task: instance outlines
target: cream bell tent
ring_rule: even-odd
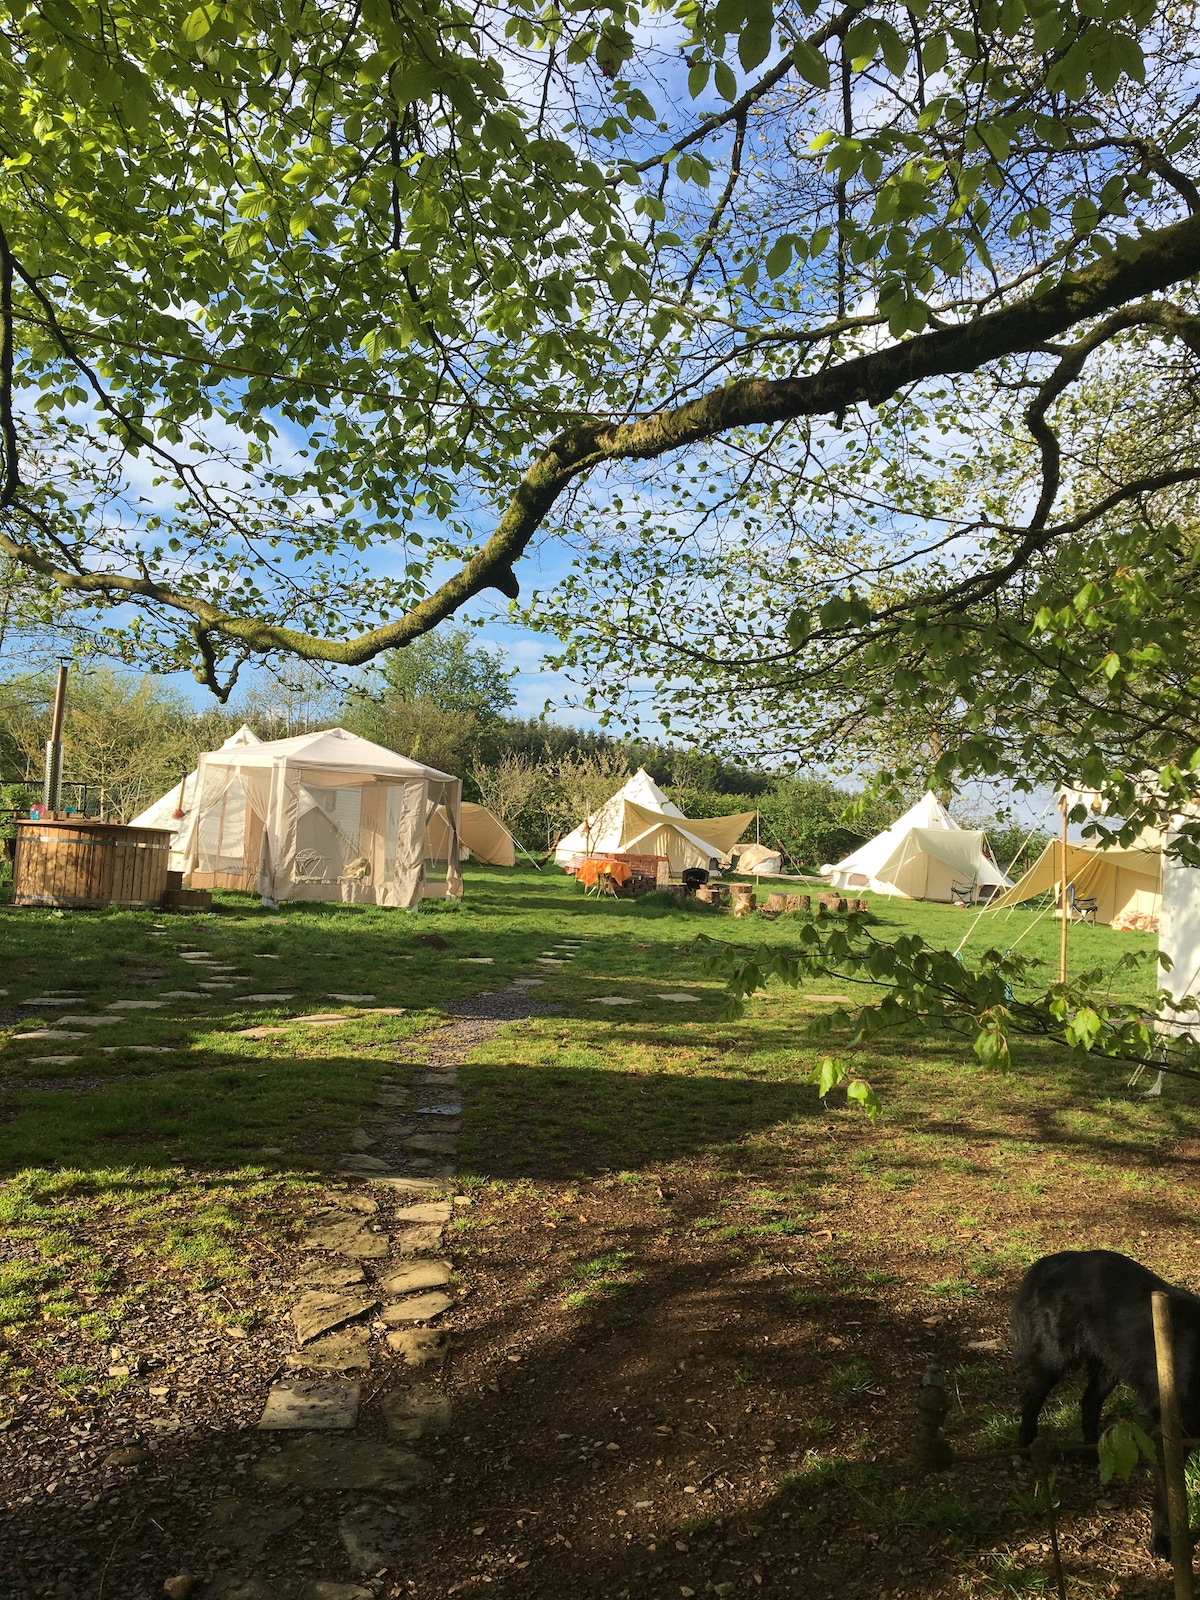
[[[1160,836],[1147,830],[1133,846],[1100,849],[1094,841],[1068,842],[1066,853],[1067,882],[1074,887],[1075,899],[1096,901],[1096,920],[1116,926],[1135,926],[1135,919],[1149,926],[1159,918],[1163,886],[1163,855]],[[1062,842],[1052,840],[1014,887],[991,903],[993,908],[1014,905],[1045,893],[1057,891],[1062,877]]]
[[[703,819],[689,819],[667,797],[642,768],[590,818],[560,840],[555,849],[555,862],[566,867],[573,858],[593,854],[629,853],[666,856],[670,872],[677,875],[688,867],[709,868],[714,859],[727,867],[732,849],[756,813],[750,812]]]
[[[515,865],[516,849],[513,837],[502,821],[486,808],[474,803],[462,801],[458,834],[460,861],[469,855],[486,864],[511,867]],[[449,850],[449,838],[441,832],[450,828],[449,819],[440,807],[429,828],[427,839],[437,846],[434,853],[445,856]]]
[[[192,771],[167,793],[130,821],[130,826],[171,829],[173,833],[168,867],[175,871],[183,871],[185,858],[184,854],[190,822],[197,772]],[[221,745],[222,750],[260,744],[259,738],[244,724]],[[176,811],[182,811],[182,818],[175,815]]]
[[[398,755],[342,729],[334,729],[205,754],[200,758],[186,852],[185,876],[190,887],[256,890],[267,900],[331,900],[413,908],[425,897],[461,896],[458,838],[461,780]],[[440,809],[445,821],[441,827],[430,827]]]
[[[928,793],[886,830],[837,863],[820,869],[835,890],[844,891],[860,888],[884,895],[949,902],[959,893],[972,895],[980,889],[1008,889],[1012,883],[985,853],[983,831],[965,829],[953,820],[933,793]]]

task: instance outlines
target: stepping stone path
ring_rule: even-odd
[[[242,1570],[218,1573],[202,1590],[206,1600],[284,1600],[278,1589],[243,1569],[261,1557],[266,1543],[301,1519],[295,1496],[332,1490],[342,1492],[333,1570],[367,1580],[401,1572],[422,1538],[423,1512],[405,1499],[434,1476],[419,1447],[453,1427],[452,1406],[436,1375],[451,1349],[451,1324],[457,1298],[445,1230],[470,1197],[453,1194],[453,1165],[460,1114],[458,1067],[476,1044],[538,1008],[525,991],[543,980],[527,979],[454,1004],[457,1015],[446,1026],[404,1045],[404,1061],[420,1049],[426,1065],[407,1085],[385,1076],[342,1161],[342,1181],[307,1218],[288,1318],[296,1343],[266,1397],[258,1428],[279,1440],[252,1467],[256,1488],[245,1501],[218,1502],[209,1531],[213,1542],[236,1551]],[[375,1591],[341,1578],[305,1578],[300,1588],[288,1588],[288,1600],[369,1600]],[[314,1026],[335,1026],[354,1020],[338,1012],[291,1019]],[[288,1031],[284,1028],[254,1028],[241,1033],[257,1038]],[[373,1014],[403,1015],[403,1007],[376,1007]],[[286,995],[244,997],[282,1003]],[[371,997],[335,995],[347,1004]]]

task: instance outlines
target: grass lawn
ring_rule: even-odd
[[[503,1028],[465,1065],[459,1185],[475,1197],[452,1239],[463,1299],[444,1383],[456,1406],[427,1507],[437,1532],[393,1591],[431,1600],[453,1592],[662,1600],[679,1595],[1033,1595],[1049,1592],[1046,1524],[1008,1453],[1018,1381],[1002,1348],[1008,1296],[1024,1265],[1047,1251],[1091,1244],[1123,1249],[1181,1282],[1198,1284],[1200,1107],[1187,1085],[1150,1104],[1126,1092],[1119,1069],[1044,1046],[1018,1045],[1011,1075],[981,1069],[962,1040],[911,1037],[875,1043],[860,1065],[884,1099],[883,1120],[821,1106],[799,1075],[838,1042],[805,1040],[805,1021],[852,991],[837,979],[755,999],[740,1022],[722,1021],[720,984],[702,974],[691,944],[697,933],[787,945],[789,919],[732,921],[705,908],[586,898],[556,871],[469,869],[463,905],[429,904],[417,918],[372,908],[299,906],[264,913],[250,897],[228,896],[207,916],[0,912],[7,1007],[54,988],[77,990],[67,1015],[198,988],[196,950],[229,964],[237,991],[289,996],[271,1003],[235,999],[233,989],[127,1014],[75,1041],[27,1040],[35,1023],[16,1022],[0,1052],[0,1426],[56,1464],[64,1441],[106,1438],[148,1360],[187,1378],[187,1354],[153,1355],[155,1325],[165,1319],[210,1355],[208,1429],[245,1427],[285,1349],[283,1263],[382,1074],[403,1078],[421,1033],[442,1023],[447,1002],[514,977],[564,936],[586,942],[571,965],[539,967],[546,1013]],[[1093,1466],[1057,1473],[1063,1553],[1074,1594],[1166,1594],[1170,1580],[1145,1554],[1144,1480],[1100,1489]],[[1057,926],[1027,910],[974,916],[951,907],[876,901],[877,933],[911,931],[972,949],[1016,946],[1057,966]],[[922,1479],[910,1464],[917,1388],[930,1362],[949,1372],[954,1471]],[[161,1442],[153,1484],[185,1484],[189,1510],[246,1466],[241,1433],[225,1454]],[[103,1520],[112,1471],[55,1466],[62,1517]],[[1154,939],[1081,926],[1070,934],[1074,970],[1109,964]],[[1150,994],[1150,965],[1115,980],[1120,993]],[[292,1020],[333,1006],[350,1018],[332,1029]],[[168,1576],[148,1556],[146,1596]],[[176,1525],[162,1506],[153,1513],[164,1540]]]

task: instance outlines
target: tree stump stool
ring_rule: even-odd
[[[846,908],[846,902],[841,896],[835,893],[821,893],[818,897],[818,907],[819,913],[843,913]]]
[[[804,894],[786,895],[786,911],[790,913],[809,913],[811,909],[811,896]]]
[[[745,916],[755,909],[756,903],[756,896],[752,886],[734,883],[731,887],[732,912],[735,918]]]

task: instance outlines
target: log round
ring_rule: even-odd
[[[70,908],[153,908],[160,903],[167,886],[172,831],[77,819],[18,821],[14,864],[12,901],[13,905]]]

